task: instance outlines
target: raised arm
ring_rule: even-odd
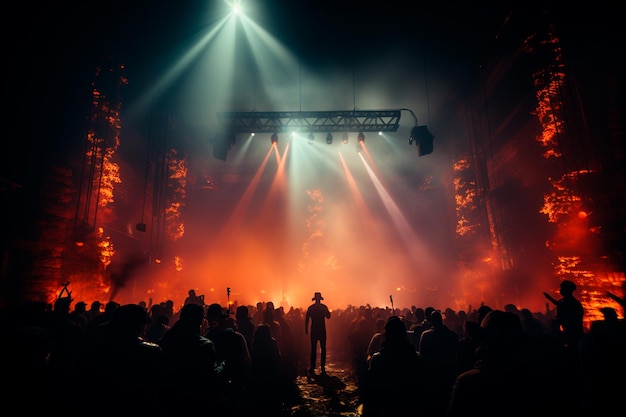
[[[559,304],[558,303],[558,301],[549,294],[547,292],[543,292],[544,296],[555,305]]]
[[[619,297],[619,296],[609,291],[606,292],[607,297],[608,297],[615,301],[623,307],[625,307],[626,309],[626,298]]]

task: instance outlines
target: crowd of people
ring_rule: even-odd
[[[601,308],[604,318],[583,329],[583,308],[574,295],[577,286],[566,280],[561,283],[561,299],[550,299],[556,307],[544,314],[509,304],[501,307],[482,305],[470,311],[413,306],[399,309],[353,306],[331,311],[324,305],[321,293],[315,293],[309,308],[277,308],[271,300],[236,307],[234,311],[219,304],[208,304],[191,289],[179,309],[172,300],[154,304],[150,301],[130,304],[75,302],[70,295],[59,297],[53,305],[35,301],[1,312],[4,339],[3,372],[9,385],[3,394],[17,413],[49,412],[58,409],[65,415],[84,414],[108,416],[114,413],[139,413],[154,416],[199,412],[220,416],[284,416],[291,401],[298,401],[298,375],[326,376],[326,349],[333,349],[333,358],[347,363],[358,388],[359,412],[364,417],[440,416],[449,417],[479,413],[483,416],[524,416],[547,412],[562,415],[602,415],[622,408],[621,396],[626,390],[626,324],[613,307]],[[610,295],[621,304],[623,318],[624,296]]]

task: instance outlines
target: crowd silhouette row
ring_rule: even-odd
[[[74,302],[70,293],[60,297],[52,304],[36,301],[2,311],[3,347],[3,374],[9,387],[3,391],[5,407],[12,406],[16,414],[59,411],[63,415],[108,416],[117,413],[157,416],[203,413],[218,416],[286,416],[299,397],[297,380],[300,376],[319,377],[326,375],[326,343],[333,352],[333,360],[345,362],[358,389],[359,413],[366,417],[443,416],[524,416],[549,413],[560,415],[604,415],[623,408],[622,396],[626,391],[626,324],[613,307],[602,307],[603,320],[594,321],[588,329],[583,328],[583,307],[574,295],[576,287],[571,281],[562,281],[559,300],[545,294],[556,306],[543,314],[509,304],[501,307],[482,305],[468,312],[430,306],[393,309],[359,305],[331,311],[323,303],[321,293],[316,293],[309,308],[277,308],[271,300],[236,307],[208,304],[192,290],[177,309],[175,302],[126,304]],[[623,318],[624,296],[609,295],[621,305]]]

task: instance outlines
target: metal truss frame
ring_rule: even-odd
[[[412,111],[407,109],[394,109],[392,110],[360,110],[338,111],[298,111],[276,112],[226,112],[218,113],[218,118],[223,121],[225,130],[231,133],[271,133],[294,132],[393,132],[398,131],[402,110],[410,111],[417,126],[417,119]]]

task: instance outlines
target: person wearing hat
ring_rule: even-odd
[[[308,371],[311,375],[315,373],[317,347],[318,341],[320,346],[320,357],[321,373],[325,375],[326,351],[326,343],[327,337],[325,320],[331,317],[330,311],[326,305],[320,302],[324,299],[320,292],[315,292],[314,296],[311,300],[316,302],[308,307],[305,318],[305,334],[309,334],[309,321],[311,322],[310,333],[311,352],[310,355],[310,367]]]
[[[562,333],[564,346],[575,352],[584,334],[584,326],[583,322],[584,314],[584,309],[582,304],[579,300],[575,298],[573,294],[576,289],[575,283],[569,280],[562,280],[559,292],[563,298],[556,300],[546,293],[543,294],[556,305],[556,319]]]
[[[91,323],[91,320],[97,317],[101,314],[102,314],[101,307],[102,309],[102,304],[100,301],[96,300],[91,303],[90,308],[87,312],[88,314],[88,319]]]
[[[71,320],[82,328],[86,327],[89,321],[88,317],[87,306],[84,301],[78,301],[74,306],[74,308],[70,314]]]

